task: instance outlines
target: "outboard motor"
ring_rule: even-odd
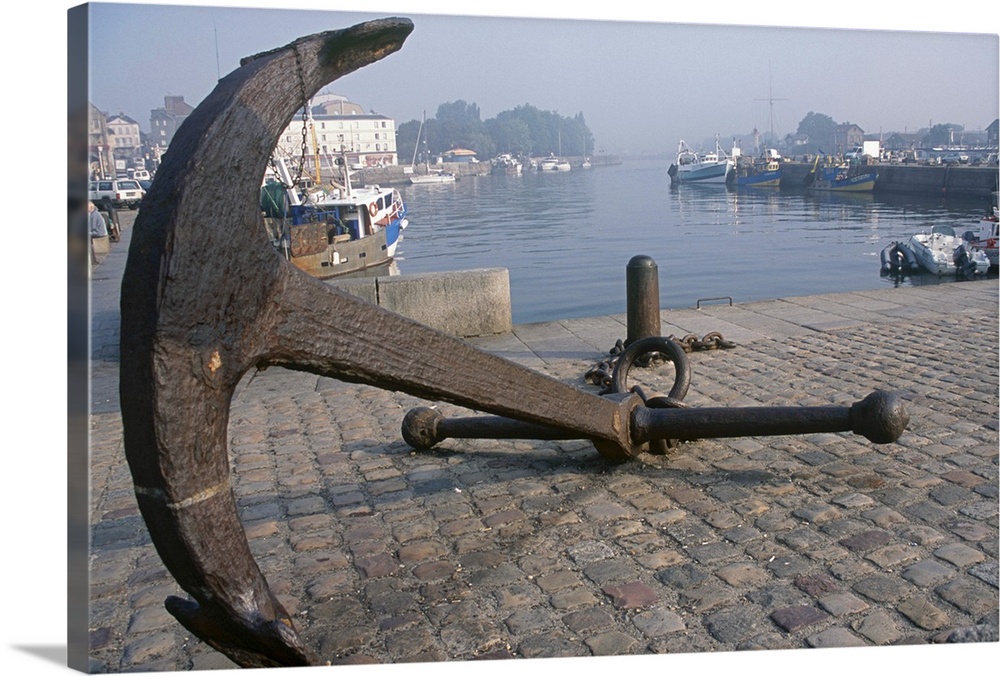
[[[974,276],[976,269],[976,265],[966,244],[962,244],[956,248],[952,258],[955,265],[957,274],[966,277],[970,277]]]

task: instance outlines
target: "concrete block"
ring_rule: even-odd
[[[383,277],[378,278],[378,301],[379,305],[444,332],[461,337],[493,335],[511,331],[512,326],[508,269],[503,268],[480,269]]]
[[[377,277],[365,277],[361,278],[340,279],[327,282],[331,285],[343,290],[372,304],[378,304]]]
[[[91,240],[94,253],[98,256],[104,256],[108,254],[110,250],[110,238],[106,236],[99,237],[91,236]]]
[[[340,280],[333,280],[331,284],[365,300],[444,332],[461,338],[501,334],[512,331],[512,319],[510,299],[509,274],[506,268],[479,269]]]

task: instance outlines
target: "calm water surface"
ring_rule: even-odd
[[[637,254],[650,255],[658,265],[661,307],[693,308],[700,299],[731,297],[735,303],[808,294],[867,290],[896,285],[955,282],[922,274],[901,280],[879,276],[879,253],[884,246],[940,223],[952,225],[958,234],[975,227],[990,205],[988,199],[828,194],[772,188],[732,190],[722,186],[670,186],[666,161],[630,161],[621,165],[558,173],[463,178],[452,184],[401,187],[411,222],[397,251],[397,269],[403,274],[500,266],[509,269],[513,320],[518,323],[625,313],[625,266]]]

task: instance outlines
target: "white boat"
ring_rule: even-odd
[[[501,153],[494,158],[491,162],[491,169],[493,173],[509,175],[521,175],[522,171],[522,162],[516,157],[509,153]]]
[[[933,227],[931,233],[914,234],[907,243],[923,269],[935,275],[958,274],[968,276],[987,273],[990,265],[989,260],[984,252],[972,248],[961,238],[956,236],[953,227],[940,225]]]
[[[691,149],[683,140],[679,141],[676,162],[669,167],[668,172],[672,183],[698,183],[725,184],[729,173],[736,167],[733,161],[721,148],[716,137],[716,148],[714,152],[700,154]]]
[[[549,157],[540,161],[539,166],[539,171],[544,172],[567,172],[571,170],[571,164],[565,159],[551,154]]]
[[[422,175],[411,175],[409,178],[411,184],[419,185],[420,184],[430,184],[453,183],[458,179],[453,173],[443,171],[439,172],[432,171]]]
[[[410,183],[415,185],[430,184],[455,183],[457,177],[453,173],[430,169],[426,136],[423,136],[424,154],[424,174],[411,174],[409,178]],[[414,154],[411,163],[411,170],[415,170],[416,155],[421,143],[422,131],[426,121],[426,113],[424,112],[422,118],[414,148]]]
[[[283,158],[275,158],[275,178],[264,183],[261,189],[260,205],[272,244],[295,266],[316,278],[325,279],[363,271],[390,263],[407,225],[406,208],[398,190],[381,186],[352,187],[350,171],[344,158],[337,158],[336,165],[341,169],[343,184],[331,183],[328,188],[301,189],[301,184],[292,177]]]

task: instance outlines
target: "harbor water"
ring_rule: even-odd
[[[991,208],[988,200],[937,195],[827,193],[785,188],[732,189],[722,185],[670,185],[667,160],[627,160],[620,165],[562,172],[466,177],[452,184],[401,186],[411,222],[397,251],[396,269],[403,274],[504,266],[509,270],[513,321],[520,323],[625,313],[625,267],[633,255],[651,256],[658,265],[661,306],[668,309],[691,308],[704,303],[729,302],[737,303],[802,295],[876,289],[888,286],[936,283],[980,283],[922,274],[899,278],[880,276],[880,251],[890,242],[906,239],[937,224],[951,225],[957,234],[978,229],[978,221]]]

